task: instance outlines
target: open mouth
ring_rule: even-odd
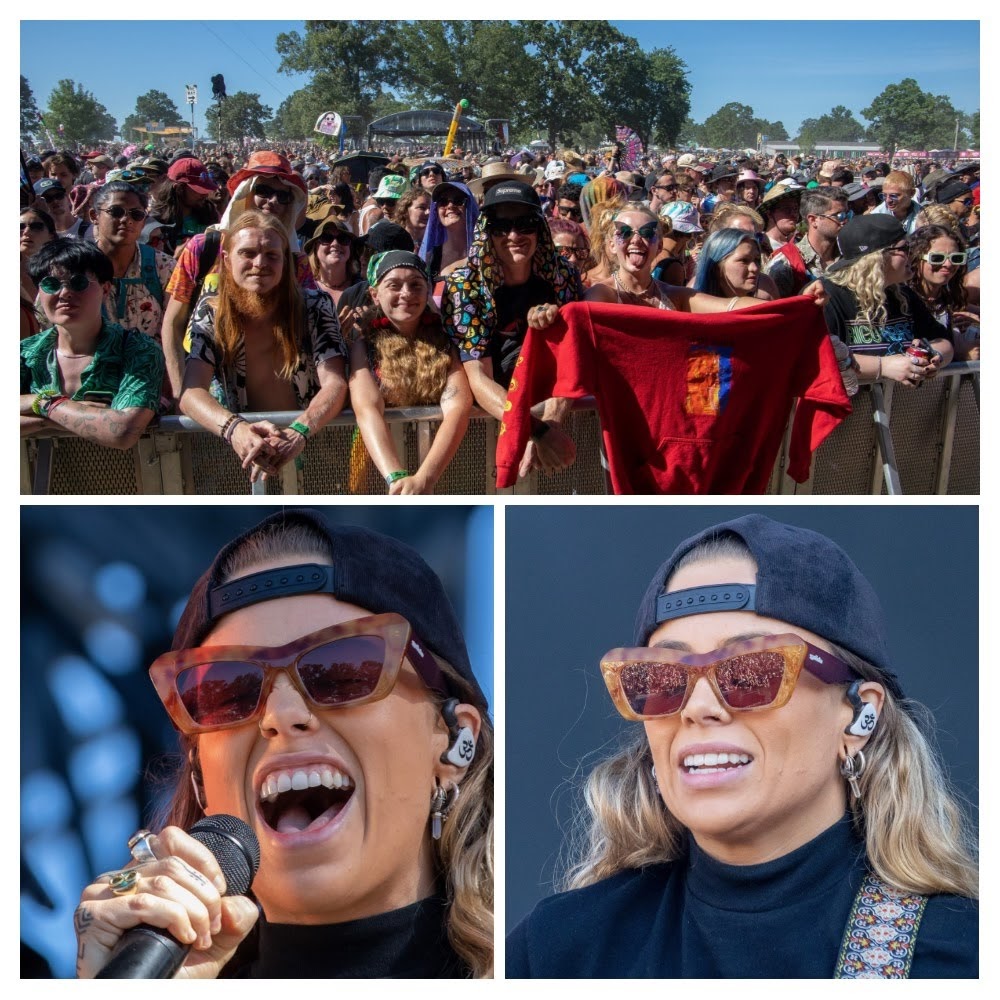
[[[745,753],[701,753],[686,755],[683,760],[683,766],[689,774],[698,774],[717,773],[723,771],[735,770],[745,766],[753,760],[752,756]]]
[[[278,833],[292,833],[319,828],[334,819],[342,810],[353,795],[355,787],[350,777],[334,768],[324,766],[317,769],[275,772],[266,779],[260,789],[259,809],[263,822]]]

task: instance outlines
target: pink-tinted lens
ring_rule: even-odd
[[[775,651],[761,651],[730,657],[715,666],[715,675],[718,686],[724,700],[729,707],[739,709],[762,708],[774,703],[780,689],[785,669],[785,659],[782,653]]]
[[[680,711],[687,685],[687,669],[682,666],[666,664],[639,662],[629,662],[622,668],[620,675],[620,681],[624,695],[630,707],[636,714],[652,716],[670,715]]]
[[[315,648],[304,655],[298,664],[298,673],[311,698],[319,705],[330,706],[349,704],[367,697],[375,690],[382,672],[385,656],[385,641],[378,635],[360,635],[339,639]]]
[[[238,724],[252,717],[258,705],[264,678],[264,669],[255,664],[236,661],[221,661],[200,665],[181,671],[176,680],[177,690],[188,714],[200,726],[221,726]]]

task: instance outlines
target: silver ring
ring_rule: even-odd
[[[146,829],[140,829],[128,839],[128,846],[132,857],[137,863],[142,864],[156,860],[156,856],[151,847],[148,839],[152,834],[150,830]]]

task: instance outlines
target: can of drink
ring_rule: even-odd
[[[906,355],[915,360],[919,360],[928,361],[931,355],[931,351],[928,345],[911,343],[905,350]]]

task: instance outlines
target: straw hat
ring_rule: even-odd
[[[467,185],[475,197],[481,198],[490,187],[504,180],[520,180],[523,175],[511,169],[508,163],[502,160],[497,160],[483,165],[481,169],[481,176],[471,179]]]

